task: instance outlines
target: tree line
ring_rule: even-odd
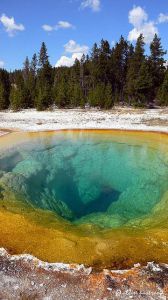
[[[120,40],[116,43],[114,47],[110,47],[109,41],[101,39],[100,45],[95,43],[90,54],[82,57],[80,61],[76,59],[73,67],[61,67],[55,68],[51,66],[46,46],[43,41],[39,54],[34,54],[31,60],[27,57],[21,70],[16,70],[12,72],[8,72],[4,69],[0,69],[0,111],[9,108],[17,110],[24,108],[35,108],[38,110],[43,110],[51,108],[55,105],[60,108],[85,107],[86,103],[93,107],[99,107],[103,109],[109,109],[115,105],[127,105],[137,107],[150,107],[154,105],[168,105],[168,69],[166,65],[165,57],[166,51],[162,48],[161,39],[155,34],[153,40],[150,45],[150,51],[149,55],[145,55],[145,45],[142,33],[138,38],[134,46],[121,36]]]

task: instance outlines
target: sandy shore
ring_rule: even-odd
[[[94,109],[87,110],[77,109],[63,109],[51,111],[39,112],[33,109],[28,110],[24,110],[17,112],[8,111],[0,112],[0,128],[3,129],[19,130],[28,131],[42,131],[47,130],[70,129],[115,129],[134,130],[155,131],[168,132],[168,108],[159,109],[145,110],[126,108],[114,108],[113,110],[107,111],[102,111]],[[2,131],[0,134],[4,134]]]

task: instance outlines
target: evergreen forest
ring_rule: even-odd
[[[56,68],[51,66],[46,45],[42,43],[41,48],[38,54],[34,54],[32,58],[26,58],[22,69],[9,72],[4,69],[0,69],[0,111],[9,108],[15,111],[20,109],[33,108],[40,110],[50,109],[53,107],[64,108],[87,107],[85,106],[96,107],[103,109],[109,109],[116,105],[123,105],[137,107],[141,107],[168,106],[168,70],[165,59],[166,51],[162,48],[161,39],[155,34],[154,38],[150,45],[149,54],[146,55],[144,39],[143,35],[139,36],[134,46],[121,36],[120,40],[112,48],[107,40],[101,40],[100,44],[95,43],[89,55],[83,55],[80,61],[76,59],[75,64],[71,67],[60,67]]]

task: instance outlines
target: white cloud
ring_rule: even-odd
[[[44,31],[50,32],[54,30],[55,29],[51,26],[46,24],[45,23],[42,27]]]
[[[161,13],[160,12],[158,19],[158,23],[164,23],[168,22],[168,15]]]
[[[111,42],[112,47],[114,47],[116,43],[114,40]]]
[[[140,28],[136,28],[136,27],[132,29],[129,33],[128,38],[129,41],[136,41],[137,39],[140,35],[141,34],[143,34],[144,38],[144,40],[146,43],[150,43],[152,40],[156,32],[158,35],[158,30],[154,23],[155,22],[146,22],[148,23],[144,23]]]
[[[56,67],[64,66],[71,67],[74,63],[76,59],[80,60],[81,59],[83,54],[87,54],[89,47],[85,45],[80,45],[73,40],[71,40],[66,44],[64,46],[65,52],[71,54],[71,56],[65,56],[67,55],[61,56],[61,57],[57,62],[55,66]]]
[[[64,45],[65,51],[69,53],[80,53],[85,54],[87,53],[89,49],[88,46],[84,45],[80,45],[78,44],[73,40],[69,40],[69,42],[68,43]]]
[[[64,29],[73,28],[74,26],[70,23],[66,21],[59,21],[57,25],[57,28],[63,28]]]
[[[42,26],[43,30],[49,32],[60,29],[66,29],[75,28],[72,24],[66,21],[60,21],[56,24],[58,25],[53,26],[46,24],[45,24]]]
[[[100,10],[100,4],[101,6],[100,0],[83,0],[81,3],[81,8],[85,9],[86,8],[90,8],[94,11],[96,12]]]
[[[71,67],[74,63],[76,59],[80,60],[81,59],[83,54],[81,53],[73,53],[71,57],[63,56],[58,60],[55,66],[56,67],[66,66],[67,67]]]
[[[3,68],[5,64],[4,61],[0,60],[0,68]]]
[[[136,41],[140,34],[143,34],[144,38],[144,40],[146,43],[150,43],[152,40],[156,32],[157,35],[158,33],[158,29],[156,26],[155,22],[151,21],[148,20],[148,15],[145,10],[139,6],[137,7],[133,7],[133,8],[129,13],[129,23],[133,25],[134,28],[129,32],[128,37],[129,41]]]
[[[136,6],[138,7],[134,7],[130,12],[129,10],[129,23],[133,25],[135,27],[139,27],[145,22],[148,20],[148,16],[144,9],[143,10],[140,6]]]
[[[24,24],[16,24],[14,18],[15,17],[8,18],[10,17],[8,17],[4,14],[2,14],[1,18],[0,16],[0,21],[3,25],[6,31],[9,35],[9,36],[13,36],[17,31],[24,31],[25,29],[26,28],[22,25]]]

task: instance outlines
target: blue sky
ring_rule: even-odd
[[[48,51],[52,65],[59,65],[63,64],[67,65],[71,65],[76,57],[79,57],[90,50],[94,42],[99,42],[101,38],[108,39],[111,44],[118,40],[121,34],[133,41],[142,30],[148,44],[152,38],[154,32],[158,32],[162,40],[164,47],[168,49],[168,5],[167,0],[147,0],[92,0],[46,0],[0,0],[0,66],[3,66],[9,70],[22,67],[23,62],[26,56],[32,56],[34,52],[38,52],[42,41],[47,44]]]

